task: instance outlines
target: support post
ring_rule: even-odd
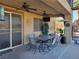
[[[64,24],[65,26],[65,31],[66,43],[71,43],[72,37],[72,19],[71,15],[66,15],[65,18],[66,23]]]

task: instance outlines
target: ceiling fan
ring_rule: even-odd
[[[29,7],[31,6],[29,5],[25,2],[23,2],[22,8],[26,11],[28,11],[29,13],[30,10],[37,11],[37,9]]]

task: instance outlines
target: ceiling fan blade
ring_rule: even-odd
[[[38,10],[34,8],[30,8],[30,4],[29,6],[25,1],[22,6],[22,7],[24,10],[29,12],[31,10],[36,11]]]
[[[30,12],[29,9],[25,9],[25,11]]]
[[[15,8],[17,10],[22,10],[22,8],[16,7],[12,7]]]
[[[33,8],[29,8],[27,9],[37,11],[37,9]]]

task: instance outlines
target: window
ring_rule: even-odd
[[[38,18],[34,18],[33,24],[34,22],[33,28],[34,26],[34,32],[38,31],[42,31],[40,29],[42,25],[42,20]]]

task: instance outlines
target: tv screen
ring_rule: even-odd
[[[43,21],[45,22],[49,22],[50,21],[50,17],[43,17]]]

